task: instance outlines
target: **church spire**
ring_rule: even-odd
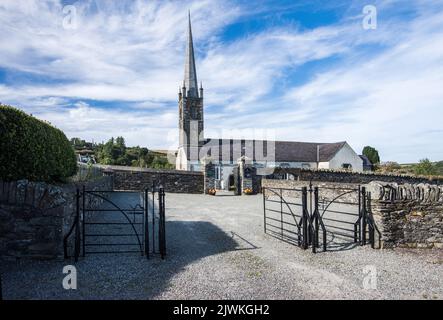
[[[188,14],[188,40],[186,52],[185,63],[185,67],[184,82],[188,92],[187,97],[193,97],[198,98],[198,90],[197,77],[195,63],[193,43],[191,24],[190,11]]]

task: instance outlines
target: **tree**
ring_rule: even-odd
[[[151,167],[157,169],[173,169],[174,167],[173,165],[169,163],[167,157],[156,155],[153,160],[151,164]]]
[[[435,168],[437,172],[438,175],[443,175],[443,161],[438,161],[440,162],[435,163]]]
[[[436,166],[428,159],[426,158],[427,159],[422,159],[418,164],[414,165],[414,173],[418,175],[436,175],[438,174]]]
[[[374,165],[376,165],[380,163],[380,159],[378,151],[374,148],[370,146],[365,146],[362,152],[362,154],[366,156],[371,162]]]
[[[82,149],[86,147],[86,141],[76,137],[75,137],[70,140],[72,146],[76,149]]]

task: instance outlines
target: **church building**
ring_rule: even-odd
[[[204,138],[204,110],[202,85],[198,86],[190,16],[189,18],[188,35],[186,52],[184,81],[182,87],[179,91],[179,146],[176,159],[176,170],[198,171],[202,170],[202,163],[210,159],[216,166],[216,175],[217,185],[224,190],[228,188],[232,177],[233,169],[239,160],[248,161],[257,167],[258,172],[262,174],[272,173],[273,168],[279,167],[315,169],[331,169],[357,171],[363,171],[363,161],[347,142],[322,143],[262,140],[228,139],[218,139]]]

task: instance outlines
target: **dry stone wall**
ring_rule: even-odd
[[[374,218],[382,234],[382,242],[384,247],[393,247],[397,246],[415,248],[443,248],[443,187],[426,184],[404,184],[400,185],[393,183],[373,182],[367,186],[372,196],[371,208]]]
[[[163,186],[166,192],[181,193],[204,193],[204,176],[203,172],[172,170],[161,170],[145,168],[141,168],[118,166],[101,166],[106,170],[106,174],[112,176],[115,190],[125,190],[138,191],[152,188],[153,183],[159,184]]]
[[[308,181],[328,182],[333,183],[344,183],[367,184],[373,181],[379,181],[402,184],[411,184],[425,183],[435,185],[443,185],[443,178],[435,178],[417,177],[405,175],[399,175],[383,174],[368,172],[352,172],[342,171],[322,170],[318,170],[294,168],[276,168],[274,172],[270,177],[280,178],[289,173],[295,180]]]
[[[75,198],[77,186],[81,188],[81,184],[55,186],[49,184],[23,180],[12,182],[0,182],[0,258],[7,259],[27,258],[46,259],[63,258],[63,238],[73,223],[75,215]],[[85,183],[87,190],[112,190],[112,180],[108,177],[104,177],[94,181]],[[99,205],[99,203],[93,203],[90,205]]]

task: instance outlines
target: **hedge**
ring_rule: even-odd
[[[26,179],[33,181],[55,182],[62,181],[76,173],[77,169],[76,157],[73,148],[63,132],[47,123],[37,119],[13,107],[0,104],[0,180],[7,181]]]

